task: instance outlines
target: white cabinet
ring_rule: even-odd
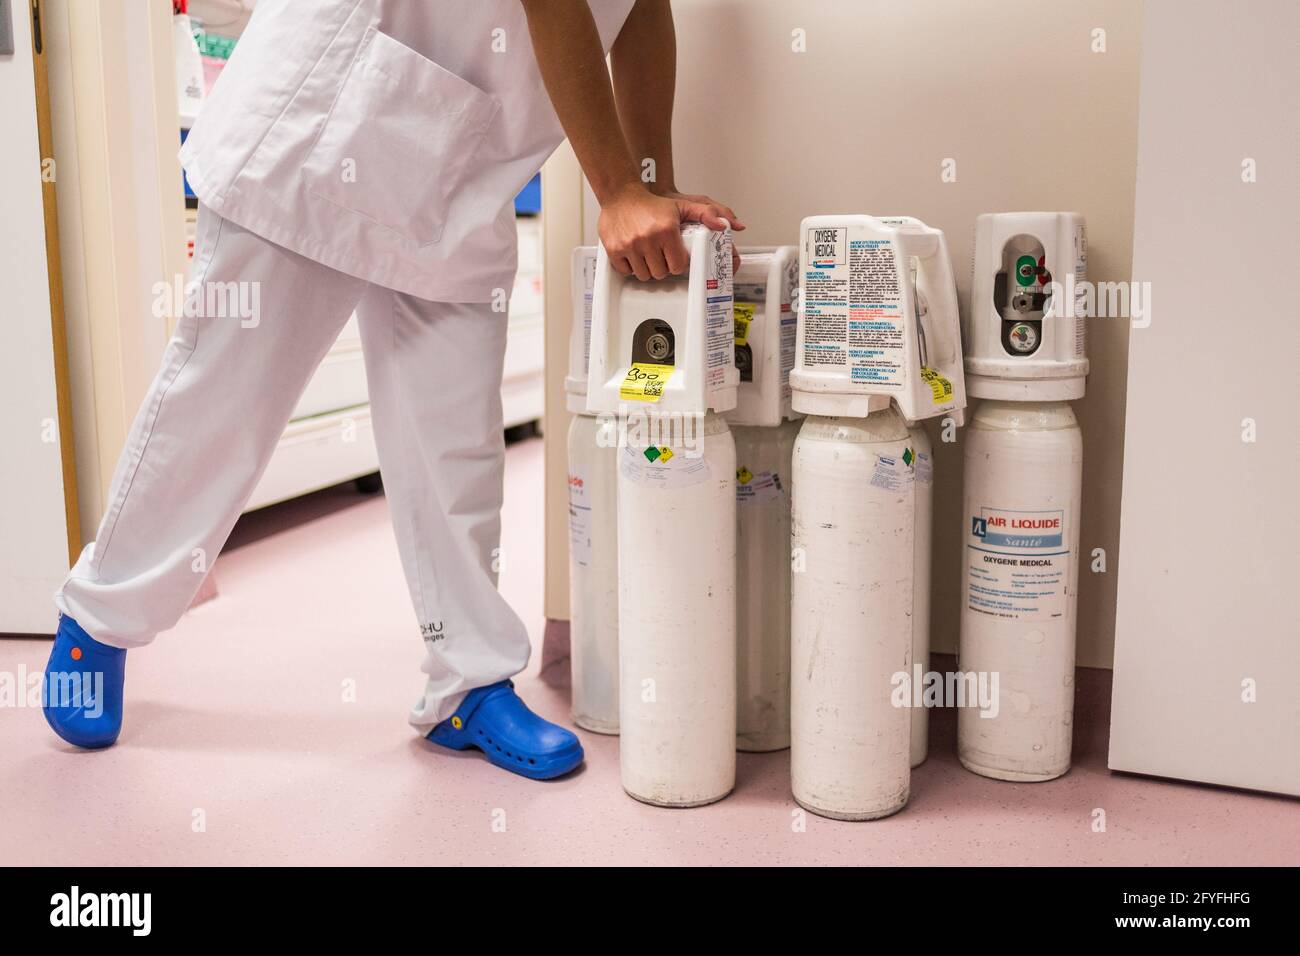
[[[1295,480],[1300,464],[1290,364],[1300,352],[1300,327],[1288,298],[1300,252],[1300,182],[1293,173],[1300,146],[1300,120],[1288,102],[1300,80],[1294,42],[1300,31],[1300,8],[1291,0],[1259,0],[1245,17],[1237,6],[1209,0],[1146,0],[1143,42],[1133,277],[1155,293],[1149,325],[1131,330],[1110,751],[1111,769],[1300,795],[1300,700],[1294,680],[1300,669],[1295,543],[1300,536]]]

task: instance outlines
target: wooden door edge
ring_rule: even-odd
[[[63,482],[69,566],[74,565],[82,548],[74,434],[73,429],[68,341],[64,311],[57,203],[57,165],[54,160],[53,129],[50,107],[49,80],[43,35],[41,0],[29,0],[39,148],[41,157],[42,190],[45,226],[45,238],[56,395],[57,419]]]

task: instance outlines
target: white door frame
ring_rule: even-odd
[[[78,473],[77,490],[84,536],[92,539],[101,515],[114,468],[131,423],[155,374],[175,316],[155,314],[153,286],[188,273],[183,203],[163,198],[182,196],[171,6],[166,3],[85,4],[44,0],[42,21],[48,59],[54,155],[57,161],[59,235]]]
[[[57,621],[51,595],[62,580],[79,545],[71,423],[57,253],[58,234],[53,191],[56,168],[50,161],[51,145],[43,42],[39,56],[34,44],[33,15],[40,4],[15,3],[8,6],[15,53],[0,57],[0,127],[6,130],[6,148],[0,152],[0,205],[7,225],[0,233],[0,260],[4,265],[4,322],[0,324],[0,379],[4,388],[0,409],[0,432],[6,444],[0,466],[0,633],[51,633]]]

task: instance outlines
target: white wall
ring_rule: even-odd
[[[1153,287],[1152,325],[1132,333],[1110,764],[1111,768],[1300,794],[1300,654],[1296,543],[1300,536],[1296,489],[1300,466],[1294,366],[1300,353],[1300,313],[1293,296],[1300,251],[1300,119],[1295,102],[1300,83],[1300,5],[1292,1],[1146,0],[1133,274]],[[1256,182],[1243,182],[1243,161],[1256,164]],[[1243,681],[1255,681],[1255,703],[1243,701]],[[1256,422],[1257,439],[1243,442],[1245,419]]]
[[[838,212],[914,215],[946,231],[964,302],[968,291],[974,218],[981,212],[1030,209],[1081,211],[1089,221],[1090,280],[1128,280],[1130,270],[1141,5],[1130,0],[766,0],[675,0],[679,50],[675,142],[678,186],[727,200],[750,226],[742,243],[797,243],[799,219],[808,214]],[[1104,548],[1110,558],[1107,574],[1080,573],[1079,662],[1108,667],[1111,661],[1128,328],[1123,322],[1104,322],[1090,329],[1091,374],[1087,399],[1077,404],[1085,439],[1085,485],[1081,550]],[[938,449],[933,623],[936,649],[955,650],[960,582],[960,447]],[[957,182],[942,183],[939,164],[948,157],[956,160]],[[792,30],[805,30],[807,52],[792,52]],[[1105,30],[1105,52],[1093,52],[1095,29]]]

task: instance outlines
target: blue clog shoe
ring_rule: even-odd
[[[534,714],[515,693],[512,680],[503,681],[472,690],[465,698],[452,716],[438,724],[427,736],[430,741],[457,751],[477,747],[497,766],[529,778],[542,780],[558,777],[576,768],[584,760],[584,750],[575,734]]]
[[[126,651],[99,643],[92,638],[70,616],[62,615],[42,684],[42,700],[45,717],[52,729],[64,740],[79,747],[97,749],[110,746],[117,740],[122,724],[124,679]]]

